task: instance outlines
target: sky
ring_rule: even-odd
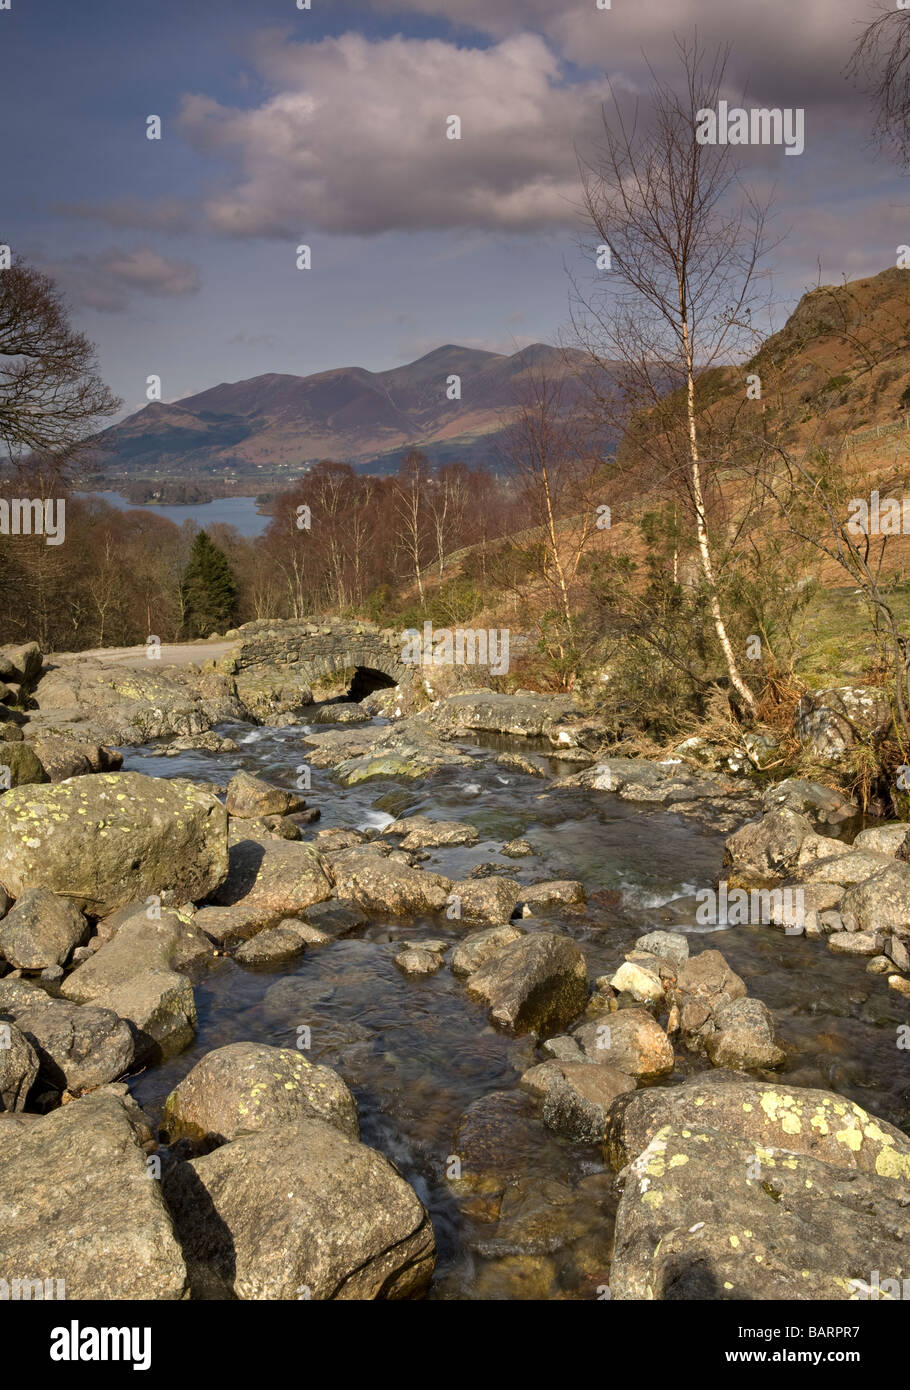
[[[605,10],[594,0],[310,0],[309,10],[292,0],[13,0],[0,13],[0,189],[0,240],[56,278],[66,293],[74,322],[97,344],[102,377],[124,401],[122,416],[144,406],[147,376],[160,375],[163,400],[174,401],[219,383],[271,372],[306,374],[346,365],[387,370],[449,342],[509,353],[533,342],[566,340],[572,277],[586,266],[578,161],[596,156],[603,104],[612,92],[646,101],[649,75],[676,76],[675,38],[733,45],[726,75],[731,102],[805,110],[805,152],[796,158],[777,148],[749,149],[749,177],[775,197],[774,312],[779,323],[807,288],[880,271],[895,263],[897,246],[910,240],[907,189],[898,169],[869,146],[872,117],[868,96],[844,74],[861,28],[878,12],[865,0],[616,0]],[[311,247],[311,269],[296,268],[299,245]],[[461,140],[445,136],[450,115],[461,119]],[[148,117],[160,117],[161,140],[147,139]]]

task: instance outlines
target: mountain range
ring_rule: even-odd
[[[408,364],[377,373],[358,367],[337,368],[306,376],[270,373],[231,383],[223,383],[173,403],[154,402],[98,435],[99,466],[105,478],[187,478],[227,481],[251,476],[261,480],[298,475],[303,466],[325,459],[350,463],[362,472],[391,473],[409,448],[419,448],[437,465],[454,460],[496,466],[496,447],[509,411],[520,397],[522,378],[531,373],[571,379],[566,394],[576,391],[574,376],[587,362],[583,353],[536,344],[510,355],[447,344]],[[454,375],[460,379],[461,399],[448,399],[447,384]]]

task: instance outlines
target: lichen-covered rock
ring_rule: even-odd
[[[724,860],[725,865],[729,866],[727,876],[732,886],[773,883],[789,876],[795,867],[801,847],[806,837],[815,833],[812,825],[806,817],[785,807],[765,813],[760,821],[747,823],[727,839]]]
[[[902,847],[910,830],[910,826],[904,820],[863,829],[855,838],[852,845],[856,849],[861,849],[894,857]]]
[[[39,709],[29,714],[29,737],[53,733],[101,745],[141,744],[164,736],[198,734],[224,721],[246,718],[246,711],[229,676],[213,670],[148,661],[135,666],[110,663],[103,658],[82,655],[64,658],[44,673],[34,692]]]
[[[677,1128],[702,1123],[731,1136],[743,1137],[752,1145],[753,1151],[778,1149],[807,1154],[836,1167],[910,1180],[910,1139],[896,1128],[839,1095],[821,1090],[763,1082],[716,1072],[695,1078],[680,1086],[653,1088],[617,1099],[610,1111],[605,1144],[605,1160],[617,1170],[638,1155],[665,1124]]]
[[[839,910],[845,926],[851,931],[892,933],[910,939],[910,865],[898,862],[879,868],[869,876],[849,888],[839,903]]]
[[[885,691],[875,687],[846,686],[806,693],[800,698],[795,717],[795,731],[800,743],[818,761],[833,765],[840,763],[846,753],[857,741],[875,732],[884,732],[891,723],[892,711]]]
[[[243,1300],[345,1300],[406,1299],[420,1297],[431,1279],[436,1248],[429,1216],[416,1194],[386,1159],[323,1121],[308,1117],[242,1136],[191,1162],[176,1164],[165,1172],[163,1186],[187,1262],[192,1290],[196,1298],[235,1298]]]
[[[103,1091],[75,1100],[26,1126],[0,1124],[0,1278],[9,1282],[27,1275],[62,1281],[65,1299],[108,1300],[179,1300],[186,1294],[186,1268],[158,1182],[152,1179],[131,1109],[118,1095]]]
[[[0,798],[0,883],[15,899],[29,887],[43,886],[68,899],[79,909],[101,916],[149,895],[170,896],[176,903],[195,901],[212,892],[224,879],[228,871],[226,813],[217,798],[182,779],[164,780],[122,771],[78,778],[48,786],[19,788]]]
[[[0,953],[13,967],[32,972],[41,971],[50,966],[65,964],[74,948],[85,941],[89,929],[85,918],[71,902],[41,886],[25,891],[0,924]]]
[[[170,1143],[179,1138],[187,1138],[204,1151],[232,1140],[243,1133],[267,1129],[304,1118],[324,1120],[354,1140],[360,1139],[356,1102],[345,1084],[331,1069],[309,1062],[300,1051],[241,1041],[208,1052],[167,1097],[162,1123]]]
[[[818,824],[838,824],[859,814],[858,804],[850,798],[820,783],[796,778],[789,778],[766,789],[762,795],[762,809],[767,812],[784,808],[806,816]]]
[[[499,951],[467,979],[468,993],[489,1007],[491,1020],[503,1030],[516,1034],[533,1031],[543,1034],[562,1031],[583,1009],[588,997],[588,974],[584,955],[571,938],[553,933],[540,933],[521,937]]]
[[[901,1281],[910,1267],[910,1184],[864,1172],[849,1174],[805,1154],[770,1148],[753,1152],[749,1140],[710,1126],[701,1114],[689,1126],[662,1126],[626,1170],[616,1221],[614,1252],[609,1283],[614,1300],[774,1300],[783,1304],[798,1300],[835,1300],[868,1297],[872,1270]]]
[[[593,1062],[609,1066],[637,1080],[651,1080],[670,1073],[674,1067],[673,1049],[666,1035],[654,1018],[643,1009],[633,1008],[612,1012],[575,1029],[572,1035],[587,1057]]]

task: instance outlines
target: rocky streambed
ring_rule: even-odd
[[[871,829],[857,850],[855,807],[804,783],[759,795],[750,782],[686,766],[605,758],[532,704],[459,696],[425,716],[388,723],[348,704],[278,729],[235,720],[181,739],[122,749],[123,769],[13,790],[0,799],[0,1031],[0,1280],[64,1278],[68,1297],[567,1299],[868,1298],[871,1276],[902,1278],[910,1219],[910,1088],[903,942],[910,936],[910,868],[900,857],[904,833]],[[801,884],[808,895],[806,920],[704,922],[699,898],[723,877],[731,889]]]

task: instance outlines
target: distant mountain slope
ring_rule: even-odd
[[[169,476],[222,478],[226,475],[298,473],[302,465],[325,458],[352,463],[364,471],[391,472],[407,448],[418,446],[437,464],[455,458],[495,465],[495,442],[526,372],[543,370],[557,377],[585,367],[585,355],[536,344],[512,356],[451,345],[444,346],[407,365],[376,373],[355,367],[339,368],[305,377],[274,373],[216,386],[172,404],[153,403],[98,436],[105,476]],[[461,379],[461,400],[447,400],[447,380],[455,374]]]

